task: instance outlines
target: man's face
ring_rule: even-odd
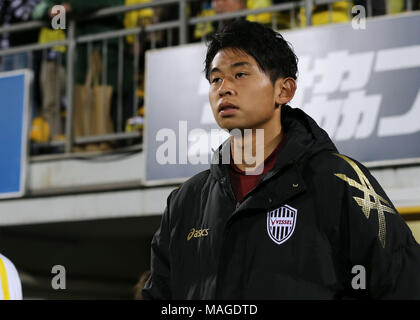
[[[263,72],[253,57],[245,53],[238,50],[233,50],[228,48],[220,51],[216,54],[211,64],[209,77],[210,81],[209,98],[213,113],[217,123],[222,128],[230,130],[235,128],[242,129],[262,129],[267,128],[267,124],[276,121],[281,121],[274,116],[277,109],[275,109],[275,89],[268,75]]]
[[[243,0],[212,0],[212,7],[215,11],[217,14],[222,13],[233,12],[241,10],[245,8]]]

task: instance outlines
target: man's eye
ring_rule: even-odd
[[[220,80],[222,79],[219,78],[213,78],[215,79],[211,80],[211,83],[215,83],[219,81]]]
[[[240,72],[236,74],[236,78],[240,78],[246,75],[245,73]]]

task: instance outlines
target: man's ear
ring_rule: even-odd
[[[280,105],[280,106],[288,103],[294,96],[295,92],[297,88],[296,80],[290,77],[286,77],[288,78],[278,78],[275,83],[274,87],[275,91],[275,101],[276,105]]]

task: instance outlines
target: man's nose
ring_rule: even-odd
[[[224,79],[220,87],[219,88],[219,95],[221,96],[228,95],[232,95],[233,93],[232,83]]]

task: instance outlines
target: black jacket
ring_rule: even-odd
[[[339,154],[326,132],[301,110],[285,106],[282,110],[282,125],[287,134],[287,142],[280,154],[273,169],[266,174],[255,188],[238,205],[231,188],[227,164],[212,164],[210,169],[195,175],[170,194],[160,227],[152,241],[151,276],[142,292],[145,299],[332,299],[352,297],[359,298],[420,298],[420,248],[408,227],[380,186],[366,168],[358,162]],[[220,157],[229,153],[229,138],[218,150]]]

